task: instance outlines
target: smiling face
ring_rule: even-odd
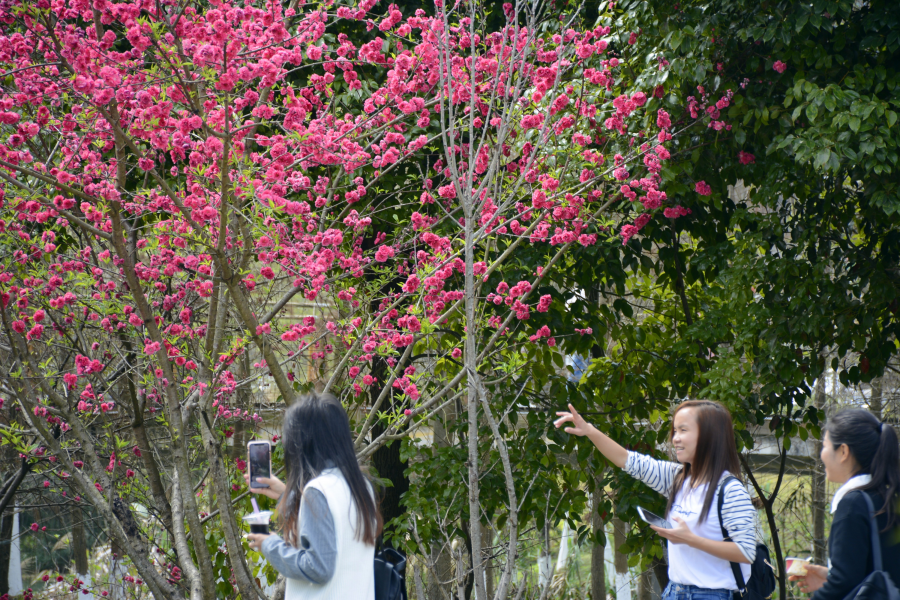
[[[830,481],[837,483],[842,484],[849,480],[859,469],[858,464],[846,444],[841,444],[835,447],[830,438],[829,432],[825,431],[820,457],[825,467],[826,478]]]
[[[689,464],[693,462],[696,452],[697,444],[700,432],[698,422],[693,408],[689,407],[684,407],[675,414],[674,418],[672,442],[676,455],[676,459],[683,464]]]

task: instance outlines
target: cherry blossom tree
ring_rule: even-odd
[[[503,4],[503,26],[488,31],[484,5],[473,1],[405,15],[394,4],[382,10],[371,0],[356,5],[261,2],[196,4],[168,1],[41,0],[0,5],[2,84],[0,95],[0,252],[2,392],[16,448],[43,472],[65,483],[108,522],[110,535],[129,560],[134,585],[158,598],[265,597],[243,544],[236,508],[239,465],[227,459],[222,446],[236,419],[257,422],[247,389],[266,377],[288,405],[311,384],[340,396],[352,416],[361,460],[420,426],[449,404],[465,400],[469,428],[486,421],[501,452],[506,493],[506,565],[495,597],[506,598],[515,565],[519,503],[512,464],[483,380],[519,349],[572,333],[529,326],[532,312],[547,311],[553,298],[539,292],[575,245],[626,243],[659,212],[674,219],[688,212],[668,201],[659,176],[675,131],[666,111],[645,111],[650,90],[640,90],[608,49],[609,27],[584,29],[577,10],[560,11],[538,0]],[[480,515],[478,437],[472,435],[468,447],[468,514]],[[485,598],[479,518],[470,519],[476,599]],[[287,309],[296,297],[329,305],[328,313],[296,319]],[[714,123],[718,113],[695,101],[696,122]],[[523,248],[538,249],[540,264],[525,266],[516,259]],[[149,519],[135,516],[135,503],[148,507]],[[151,426],[164,431],[164,441],[147,435]],[[304,378],[311,365],[319,369],[314,382]]]

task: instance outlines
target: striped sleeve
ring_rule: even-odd
[[[671,494],[674,484],[675,476],[682,467],[679,463],[658,460],[636,452],[629,451],[624,468],[625,472],[646,484],[652,489],[667,497]]]
[[[752,564],[756,554],[756,511],[752,504],[750,496],[746,489],[737,481],[731,480],[725,487],[722,514],[722,523],[732,541],[736,543],[744,555]]]

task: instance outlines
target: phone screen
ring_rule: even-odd
[[[666,529],[672,529],[671,524],[665,519],[645,509],[638,507],[638,513],[642,520],[652,525]]]
[[[271,476],[270,469],[270,446],[267,442],[249,443],[248,448],[250,487],[255,488],[267,488],[267,485],[261,484],[256,481],[258,477],[268,478]]]

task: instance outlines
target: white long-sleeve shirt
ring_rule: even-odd
[[[679,516],[695,534],[716,541],[723,541],[722,525],[747,559],[752,563],[756,553],[756,513],[747,490],[738,481],[731,481],[725,486],[721,525],[717,513],[718,491],[716,491],[706,519],[700,523],[700,515],[708,487],[707,483],[691,489],[688,477],[673,500],[669,518]],[[684,544],[675,544],[670,541],[668,545],[669,561],[669,578],[676,583],[710,589],[738,590],[730,562]],[[675,476],[684,467],[678,463],[658,460],[629,450],[624,471],[668,498],[673,492]],[[750,564],[740,564],[745,582],[749,580],[751,569]],[[730,474],[725,471],[722,480]]]

